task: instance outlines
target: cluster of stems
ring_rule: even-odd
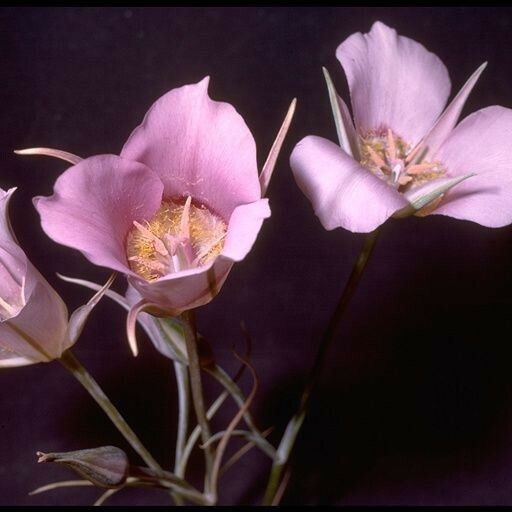
[[[378,232],[374,231],[365,238],[361,251],[319,345],[316,357],[302,393],[297,411],[290,420],[277,447],[273,447],[266,439],[267,432],[260,432],[254,423],[248,409],[256,390],[256,376],[250,364],[240,358],[253,375],[255,385],[250,395],[246,398],[234,380],[213,362],[202,366],[198,349],[198,338],[193,310],[183,313],[180,318],[182,323],[188,359],[188,365],[175,361],[174,366],[177,384],[179,409],[174,468],[174,472],[165,471],[149,452],[96,382],[68,349],[62,356],[59,362],[81,383],[103,410],[147,466],[143,473],[129,477],[125,484],[163,487],[168,488],[177,506],[189,502],[200,505],[215,505],[218,500],[218,480],[223,471],[234,463],[249,449],[256,446],[271,459],[272,465],[262,504],[267,505],[279,505],[290,476],[289,460],[296,440],[307,413],[312,394],[319,380],[327,352],[333,340],[337,338],[342,317],[356,289],[374,247]],[[186,481],[185,477],[188,460],[200,437],[204,458],[205,477],[203,491],[198,490]],[[239,411],[225,430],[212,435],[209,422],[229,395],[239,406]],[[223,392],[207,410],[203,394],[202,375],[203,370],[214,378],[225,388]],[[222,466],[222,459],[229,440],[233,434],[244,438],[248,443]],[[197,426],[189,433],[189,419],[191,403],[197,420]],[[102,502],[118,490],[110,488],[97,502]],[[249,430],[235,429],[243,417]]]

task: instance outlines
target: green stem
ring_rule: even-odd
[[[214,454],[212,445],[205,445],[211,436],[209,424],[206,414],[203,395],[199,359],[197,348],[197,335],[195,325],[193,311],[187,311],[182,314],[183,324],[189,363],[189,370],[190,382],[194,407],[198,423],[201,429],[201,435],[202,443],[206,446],[204,450],[206,475],[205,473],[205,493],[208,497],[211,491],[211,478],[213,466]]]
[[[138,483],[145,484],[143,483],[156,484],[169,488],[175,493],[179,493],[182,497],[187,498],[195,504],[206,505],[212,505],[211,501],[205,496],[198,491],[190,484],[176,475],[166,471],[160,471],[156,472],[148,468],[132,466],[130,468],[130,476],[136,478]]]
[[[185,474],[187,465],[193,448],[199,438],[201,430],[198,424],[193,430],[189,437],[187,442],[185,445],[182,457],[179,463],[179,468],[180,474]],[[209,421],[215,414],[229,395],[225,390],[214,402],[210,407],[206,414]]]
[[[179,362],[175,361],[174,364],[178,395],[179,408],[178,425],[176,445],[174,471],[177,477],[184,478],[184,471],[182,472],[180,462],[183,456],[184,451],[187,438],[189,409],[190,404],[189,397],[189,385],[187,367]],[[184,505],[182,498],[175,493],[174,499],[177,505]]]
[[[220,367],[216,365],[214,365],[205,370],[220,383],[232,397],[239,407],[243,407],[246,399],[238,386],[230,376]],[[245,411],[244,415],[244,419],[247,425],[251,430],[255,439],[255,443],[269,458],[274,459],[275,455],[276,455],[274,447],[267,441],[259,430],[255,425],[252,416],[249,411]]]
[[[133,448],[150,468],[157,472],[162,472],[163,470],[141,442],[137,436],[105,394],[98,384],[82,365],[76,358],[69,349],[62,354],[59,361],[82,385],[103,410],[109,418]]]
[[[339,325],[345,311],[360,281],[361,277],[375,245],[379,231],[375,230],[367,235],[364,241],[363,246],[338,303],[320,343],[312,369],[301,397],[300,403],[297,411],[288,424],[278,448],[275,460],[273,464],[262,504],[271,506],[281,480],[281,476],[286,466],[302,424],[306,416],[311,396],[318,382],[327,352],[333,340],[337,337]]]

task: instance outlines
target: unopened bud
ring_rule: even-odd
[[[64,464],[69,466],[79,473],[83,477],[97,486],[107,488],[114,488],[119,486],[126,481],[129,465],[127,455],[120,449],[113,446],[106,446],[102,447],[66,452],[61,452],[49,453],[37,452],[38,462],[55,462]]]

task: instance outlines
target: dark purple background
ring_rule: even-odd
[[[345,79],[334,55],[337,45],[354,31],[368,31],[373,21],[381,20],[435,52],[447,64],[455,92],[485,59],[490,62],[468,102],[463,114],[495,103],[512,107],[512,8],[127,8],[0,8],[0,124],[1,188],[19,186],[12,203],[12,222],[25,251],[73,309],[87,300],[90,292],[56,279],[55,272],[104,282],[109,271],[93,267],[79,253],[56,245],[44,236],[30,198],[51,192],[54,180],[67,165],[45,157],[14,157],[12,149],[35,146],[57,147],[82,156],[117,152],[154,100],[172,88],[211,76],[210,96],[234,104],[255,135],[261,165],[292,97],[298,97],[297,113],[268,193],[272,210],[249,257],[234,268],[220,295],[197,313],[200,331],[211,341],[219,363],[232,372],[237,366],[230,347],[244,348],[238,321],[244,319],[254,339],[252,360],[261,382],[253,412],[262,428],[275,424],[273,443],[293,411],[319,339],[361,245],[362,237],[339,229],[326,233],[295,184],[287,160],[292,147],[304,135],[313,133],[336,140],[321,65],[328,67],[340,93],[348,99]],[[472,223],[435,216],[388,222],[383,231],[374,255],[343,324],[343,335],[331,349],[325,372],[297,446],[294,475],[283,503],[378,504],[512,504],[512,352],[511,348],[512,242],[511,227],[491,230]],[[0,504],[90,504],[101,492],[95,489],[58,490],[30,498],[27,493],[39,485],[76,476],[62,467],[36,465],[35,451],[64,451],[113,443],[125,449],[135,463],[141,462],[84,391],[56,362],[0,371]],[[169,469],[172,465],[176,415],[176,392],[170,365],[141,334],[139,358],[132,358],[124,337],[124,311],[106,299],[96,310],[74,352],[91,371],[157,459]],[[221,480],[221,503],[257,504],[270,464],[255,450]],[[124,490],[110,500],[111,504],[168,504],[165,492]],[[199,486],[201,458],[191,466],[190,478]],[[222,429],[235,411],[228,407],[214,427]],[[219,389],[206,378],[210,400]],[[251,381],[245,376],[241,384],[248,393]]]

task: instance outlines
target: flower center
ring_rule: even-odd
[[[127,257],[132,270],[148,281],[152,281],[168,274],[202,266],[207,264],[219,254],[223,247],[227,229],[225,222],[217,215],[204,206],[193,205],[190,195],[185,202],[178,200],[169,200],[163,201],[160,207],[151,220],[141,223],[134,221],[134,226],[127,235]]]
[[[421,155],[411,153],[411,146],[389,129],[385,132],[370,132],[360,139],[361,164],[382,179],[401,192],[422,185],[427,182],[438,178],[445,174],[446,170],[440,162],[436,161],[431,162],[421,159]]]

